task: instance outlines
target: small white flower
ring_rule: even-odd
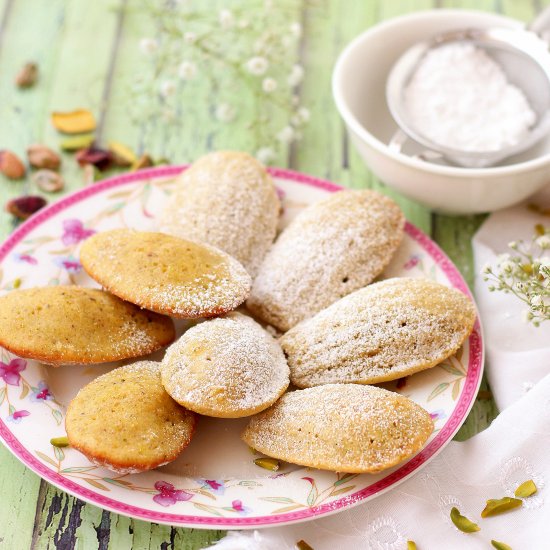
[[[288,144],[292,142],[295,137],[295,130],[290,126],[285,126],[277,135],[277,139],[283,143],[284,143]]]
[[[277,88],[277,81],[274,79],[269,77],[262,80],[262,88],[265,93],[270,93],[274,92]]]
[[[145,54],[150,55],[154,53],[158,50],[159,45],[157,40],[150,38],[142,38],[139,43],[140,50]]]
[[[238,26],[239,29],[244,29],[248,28],[250,24],[248,20],[244,19],[243,19],[239,21]]]
[[[543,298],[539,295],[533,295],[530,302],[532,306],[537,307],[543,305]]]
[[[228,29],[232,27],[234,22],[234,18],[233,14],[230,10],[226,9],[222,9],[219,13],[219,20],[220,26],[224,29]]]
[[[263,164],[268,164],[274,160],[275,156],[275,151],[270,147],[262,147],[256,151],[255,157]]]
[[[533,315],[530,310],[525,310],[523,313],[523,319],[525,322],[529,322],[532,321],[533,317]]]
[[[550,256],[543,256],[538,259],[538,263],[539,262],[541,268],[550,268]]]
[[[504,253],[497,256],[497,262],[500,263],[506,261],[510,259],[510,254],[506,253]]]
[[[550,235],[542,235],[535,240],[536,244],[542,249],[546,249],[550,248]]]
[[[197,70],[195,63],[188,61],[183,61],[178,68],[178,76],[183,80],[191,80],[196,76]]]
[[[505,260],[500,263],[499,266],[502,271],[506,273],[511,273],[515,270],[516,266],[516,264],[510,260]]]
[[[190,45],[194,44],[197,40],[197,34],[194,32],[189,31],[185,33],[183,39],[186,44],[190,44]]]
[[[515,249],[519,246],[518,245],[517,241],[511,241],[508,243],[508,247],[514,249]]]
[[[295,64],[292,69],[287,79],[288,83],[292,87],[297,86],[302,81],[304,74],[304,70],[301,65]]]
[[[268,60],[264,57],[259,56],[255,56],[248,60],[245,65],[247,70],[254,75],[263,75],[267,70],[269,66]]]
[[[291,34],[297,38],[300,38],[302,35],[302,26],[299,22],[295,22],[290,25],[290,30]]]
[[[174,82],[169,80],[165,81],[163,81],[160,85],[160,93],[162,97],[167,98],[171,96],[173,96],[176,91],[176,86]]]
[[[215,114],[217,119],[222,122],[227,123],[232,121],[235,117],[236,113],[236,109],[231,105],[227,103],[222,103],[217,106]]]
[[[309,121],[310,117],[310,112],[307,108],[303,107],[301,107],[292,118],[292,123],[296,126],[300,126],[305,124]]]

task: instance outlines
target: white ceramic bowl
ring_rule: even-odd
[[[395,18],[373,27],[353,40],[340,55],[333,73],[333,93],[337,107],[346,124],[352,140],[367,165],[378,178],[404,195],[439,211],[458,214],[480,213],[504,208],[525,199],[550,181],[550,135],[528,151],[508,160],[506,165],[476,169],[433,164],[389,149],[387,144],[397,128],[386,104],[385,91],[387,77],[394,63],[405,50],[416,43],[441,32],[470,27],[489,27],[500,26],[521,28],[523,23],[500,15],[466,10],[431,10]]]

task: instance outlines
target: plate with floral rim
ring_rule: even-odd
[[[4,443],[19,460],[44,479],[75,496],[105,509],[135,518],[178,526],[201,528],[244,529],[293,523],[322,517],[368,501],[387,491],[415,473],[441,451],[461,426],[473,404],[481,381],[483,366],[483,345],[480,324],[477,320],[473,333],[458,353],[436,367],[386,385],[390,389],[406,395],[428,410],[434,420],[435,430],[423,449],[408,461],[376,475],[343,474],[284,464],[275,472],[263,469],[253,462],[262,455],[255,455],[238,437],[247,419],[200,419],[196,435],[190,445],[175,462],[149,472],[121,475],[94,465],[74,449],[52,447],[49,439],[64,435],[64,416],[67,403],[85,383],[122,363],[94,366],[66,366],[54,368],[17,357],[0,347],[0,435]],[[120,227],[155,230],[155,218],[170,195],[176,177],[185,166],[149,169],[108,179],[73,193],[37,213],[14,231],[0,248],[0,295],[18,288],[63,284],[96,286],[83,270],[79,260],[79,248],[85,239],[99,231]],[[427,277],[470,295],[467,285],[456,268],[435,243],[412,224],[407,223],[405,237],[384,276]],[[288,170],[271,169],[284,206],[281,226],[285,225],[304,207],[340,189],[338,185]],[[185,330],[185,322],[177,322],[178,330]],[[163,354],[158,352],[150,358],[159,360]]]

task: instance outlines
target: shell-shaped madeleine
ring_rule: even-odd
[[[35,359],[52,365],[101,363],[143,356],[171,343],[175,336],[174,324],[170,318],[140,308],[102,290],[72,286],[53,286],[16,290],[0,297],[0,345],[22,357]]]
[[[193,318],[214,316],[234,309],[247,298],[251,285],[251,278],[239,262],[224,252],[209,245],[196,243],[165,234],[152,232],[141,232],[129,229],[116,229],[94,235],[85,241],[80,252],[81,263],[90,276],[111,292],[123,299],[153,311],[181,318]]]
[[[241,437],[249,446],[271,457],[304,466],[350,473],[374,473],[391,467],[410,457],[420,450],[433,430],[433,422],[428,412],[408,398],[377,387],[352,384],[332,384],[286,393],[275,405],[252,418]]]
[[[299,387],[308,387],[331,383],[354,383],[369,384],[393,380],[434,366],[457,351],[473,329],[476,313],[473,303],[466,295],[456,290],[426,279],[394,278],[372,284],[345,297],[311,318],[297,325],[281,337],[281,344],[287,356],[291,372],[291,381]]]
[[[398,206],[390,199],[371,190],[353,191],[349,190],[336,193],[325,199],[308,207],[299,214],[282,233],[266,256],[253,285],[247,306],[257,317],[282,331],[286,331],[300,321],[310,317],[342,297],[370,283],[387,265],[401,241],[403,235],[404,217]]]
[[[159,225],[162,231],[190,240],[207,243],[223,250],[240,261],[250,274],[254,278],[268,249],[275,238],[280,209],[280,204],[273,181],[263,165],[245,152],[221,151],[207,154],[196,161],[178,179],[176,188],[159,219]]]
[[[227,418],[250,416],[265,409],[274,403],[289,385],[289,370],[284,354],[276,340],[252,319],[235,311],[224,317],[208,320],[190,329],[169,348],[162,363],[162,381],[169,394],[179,403],[187,408],[203,415]]]
[[[166,392],[161,384],[160,364],[152,361],[142,361],[115,369],[97,378],[82,388],[68,406],[65,425],[70,445],[81,452],[94,463],[119,472],[132,473],[152,469],[174,460],[189,443],[194,431],[196,420],[195,414],[178,405]]]

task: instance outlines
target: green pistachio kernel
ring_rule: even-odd
[[[451,520],[456,527],[461,531],[466,533],[470,533],[480,531],[479,526],[464,516],[460,514],[459,510],[455,507],[451,508],[450,516]]]

